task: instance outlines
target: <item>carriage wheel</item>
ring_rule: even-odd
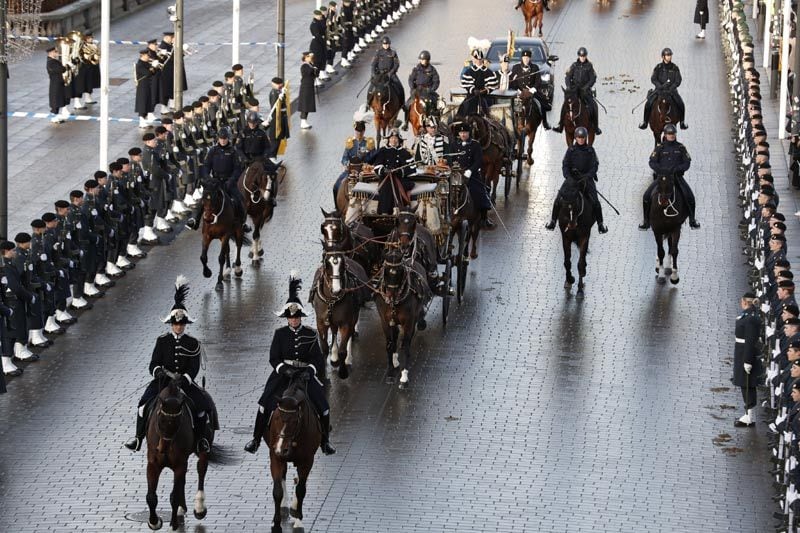
[[[462,222],[458,235],[459,239],[458,249],[456,259],[457,276],[456,285],[457,302],[460,306],[463,300],[463,299],[468,263],[467,253],[468,251],[466,239],[469,230],[467,221],[466,220]]]
[[[442,295],[442,320],[443,326],[446,326],[448,318],[450,305],[450,297],[451,279],[453,262],[452,258],[448,258],[445,263],[444,275],[445,281],[445,289]]]

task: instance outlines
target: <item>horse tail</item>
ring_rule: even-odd
[[[223,466],[238,464],[238,454],[229,447],[221,446],[215,443],[211,447],[210,451],[207,455],[208,463]]]

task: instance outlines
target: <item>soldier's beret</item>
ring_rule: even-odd
[[[42,215],[41,219],[46,223],[52,222],[56,220],[57,216],[55,213],[49,212],[47,212]]]
[[[209,97],[205,95],[202,96],[198,98],[199,102],[204,103],[210,102],[209,101]],[[163,121],[162,122],[163,124]]]
[[[88,179],[90,180],[85,181],[84,185],[85,189],[90,189],[97,188],[99,185],[97,181],[93,179]]]
[[[137,147],[132,147],[134,148],[129,149],[128,154],[130,156],[135,156],[143,154],[141,148]]]
[[[59,200],[54,203],[54,207],[63,209],[65,208],[69,208],[69,204],[70,203],[65,200]]]
[[[792,390],[800,390],[800,380],[796,380],[792,385]]]
[[[226,79],[235,77],[235,75],[233,72],[229,71],[225,72],[224,76]]]
[[[73,190],[69,193],[69,197],[72,199],[73,198],[81,198],[85,195],[84,194],[82,191],[78,190]]]
[[[778,267],[783,267],[788,268],[790,267],[790,263],[788,260],[784,259],[780,259],[775,262],[775,266]]]
[[[234,64],[231,68],[232,71],[243,70],[244,68],[242,64],[237,64]]]
[[[182,111],[178,110],[180,111],[175,111],[173,114],[173,120],[180,119],[181,119],[185,116],[184,115],[183,111]],[[163,125],[163,120],[162,123]]]
[[[192,103],[192,107],[193,109],[202,108],[202,104],[199,100]]]
[[[33,239],[32,238],[30,234],[25,232],[19,232],[14,238],[15,243],[20,244],[29,242]]]
[[[212,87],[223,87],[224,85],[224,83],[223,82],[219,80],[215,80],[212,84]]]
[[[776,212],[771,215],[771,218],[783,222],[785,222],[785,217],[782,213]]]
[[[168,132],[168,130],[162,125],[163,126],[159,126],[154,130],[156,135],[160,135],[164,134]]]
[[[210,97],[215,97],[219,96],[219,94],[216,90],[212,89],[207,92],[207,96]]]
[[[31,227],[37,229],[41,229],[46,228],[46,224],[44,220],[40,219],[35,219],[30,223]]]
[[[768,185],[763,185],[760,189],[760,193],[766,195],[770,196],[774,196],[775,191],[773,186],[766,184]]]
[[[800,318],[794,317],[790,317],[784,321],[784,325],[787,325],[796,326],[800,325]]]
[[[752,299],[756,298],[756,294],[751,291],[748,291],[744,293],[742,297],[744,299]]]
[[[150,141],[155,139],[155,137],[154,133],[150,132],[143,134],[142,140],[146,142],[146,141]]]
[[[164,34],[162,35],[167,36],[174,36],[175,34],[175,32],[173,31],[166,31],[162,33]]]
[[[120,171],[122,170],[122,164],[121,164],[117,162],[113,162],[109,164],[109,169],[111,172]]]
[[[329,3],[329,6],[336,6],[337,4],[336,2],[331,0]]]
[[[193,111],[193,107],[191,105],[187,105],[182,108],[183,113],[190,113]]]
[[[121,157],[117,159],[117,163],[118,163],[121,165],[131,164],[129,159],[124,157]]]
[[[320,6],[319,11],[323,14],[325,14],[327,11],[327,7],[325,6]]]
[[[797,359],[792,362],[792,366],[800,367],[800,359]],[[800,340],[798,343],[798,347],[800,347]]]
[[[149,55],[149,50],[147,49],[141,49],[139,52],[140,57],[142,55],[150,56]]]
[[[778,241],[785,242],[786,240],[784,235],[780,234],[772,234],[770,238],[771,241]]]
[[[277,76],[272,78],[271,82],[278,85],[285,83],[284,82],[283,78],[277,77]]]
[[[302,51],[301,58],[304,59],[310,56],[314,56],[314,53],[310,51],[304,51],[303,53]]]
[[[782,310],[791,314],[795,316],[800,316],[800,309],[796,304],[792,304],[791,303],[787,304],[783,304],[782,306]]]
[[[149,45],[152,44],[156,44],[158,43],[158,39],[151,39],[147,41],[148,46]]]
[[[54,47],[50,47],[46,49],[47,54],[48,53],[56,50],[56,48]]]
[[[770,209],[775,210],[777,206],[775,202],[774,201],[770,199],[764,204],[763,208],[767,208]]]
[[[780,277],[784,279],[792,280],[793,278],[793,272],[790,270],[783,270],[777,275]]]
[[[253,97],[249,97],[246,104],[252,107],[259,106],[259,100]]]
[[[321,16],[322,15],[322,11],[318,10],[320,9],[316,9],[313,11],[313,15],[317,16]]]
[[[771,164],[769,162],[765,162],[760,164],[759,165],[759,169],[769,169],[771,168]]]
[[[14,243],[9,241],[3,241],[0,245],[0,250],[5,251],[12,250],[16,247]]]
[[[93,176],[95,180],[97,180],[107,178],[107,174],[105,171],[99,170],[95,172]]]
[[[771,184],[775,183],[774,182],[774,177],[770,174],[768,172],[768,174],[761,175],[759,179],[767,182]]]
[[[781,231],[786,231],[786,225],[782,222],[777,222],[772,225],[772,228],[775,228]]]
[[[778,287],[781,288],[794,288],[795,286],[794,282],[790,280],[783,280],[778,282]]]

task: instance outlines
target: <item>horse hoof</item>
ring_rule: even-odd
[[[470,255],[470,259],[474,259],[473,260],[478,258],[478,256],[477,252],[472,252]]]
[[[573,284],[570,282],[565,282],[564,287],[564,289],[569,290],[571,290]]]
[[[260,249],[259,248],[258,255],[260,257],[262,257],[264,255],[264,251]]]
[[[674,285],[677,285],[679,283],[680,279],[681,278],[670,278],[670,283]]]
[[[235,275],[237,278],[241,278],[243,274],[243,270],[240,268],[239,268],[235,270]]]
[[[330,359],[330,363],[333,368],[338,368],[342,362],[341,359],[338,359],[334,361],[331,357]]]
[[[219,291],[223,291],[224,287],[223,283],[220,281],[218,281],[215,287],[216,290]]]
[[[252,251],[251,251],[249,252],[248,253],[248,258],[253,258],[253,254],[254,255]]]
[[[666,278],[664,277],[659,277],[661,276],[657,277],[657,282],[660,284],[665,284],[666,280]]]
[[[271,533],[282,533],[282,529],[280,525],[273,525],[271,529]],[[282,518],[286,518],[286,516],[285,516]],[[283,511],[282,509],[282,513],[283,515]],[[288,516],[288,511],[287,514]]]
[[[207,509],[205,509],[201,512],[194,511],[194,517],[199,520],[203,520],[207,515]]]
[[[529,166],[533,166],[534,164],[534,160],[533,158],[529,158],[527,159],[527,163]]]
[[[162,528],[163,524],[163,520],[159,517],[157,523],[153,524],[148,521],[148,527],[152,530],[158,530]]]
[[[209,278],[212,276],[212,272],[210,269],[206,268],[204,268],[203,271],[203,275],[205,278]]]
[[[338,374],[339,378],[342,379],[347,379],[349,376],[348,364],[343,364],[339,367]]]
[[[583,289],[579,289],[576,294],[576,298],[579,299],[583,299],[585,295]]]
[[[354,339],[359,337],[359,335],[360,335],[358,331],[354,331],[352,337],[353,339],[354,337]]]
[[[389,385],[393,385],[395,383],[396,379],[394,376],[387,375],[385,379],[385,384]]]
[[[287,507],[281,507],[280,511],[281,517],[281,518],[285,520],[286,519],[289,517],[289,508]],[[273,530],[274,532],[274,527]]]

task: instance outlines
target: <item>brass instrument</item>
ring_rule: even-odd
[[[87,64],[94,65],[99,65],[100,61],[100,50],[97,44],[93,41],[81,40],[79,51],[80,60]]]
[[[507,55],[510,61],[513,57],[515,52],[515,36],[513,31],[509,30],[508,34],[508,38]]]
[[[77,31],[71,31],[66,36],[57,38],[56,44],[60,54],[61,63],[66,68],[62,74],[63,80],[65,86],[69,85],[78,71],[80,61],[80,57],[79,53],[83,37],[81,33]]]

